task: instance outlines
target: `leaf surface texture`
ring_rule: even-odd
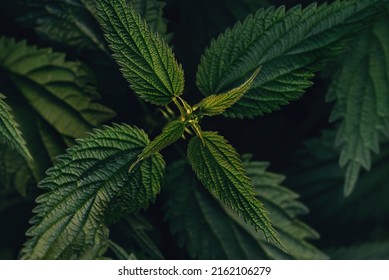
[[[79,140],[77,145],[69,149],[67,153],[59,158],[59,162],[48,171],[48,176],[38,185],[48,191],[36,199],[39,204],[34,210],[36,214],[32,220],[33,225],[27,233],[31,238],[27,241],[23,250],[23,259],[58,259],[81,255],[106,238],[105,220],[111,213],[111,205],[116,210],[123,210],[112,212],[119,216],[134,213],[148,206],[149,202],[154,200],[156,195],[159,191],[163,175],[164,163],[160,155],[155,155],[142,162],[132,173],[128,173],[129,165],[135,161],[137,157],[149,140],[144,132],[136,128],[125,125],[115,125],[101,130],[96,130],[86,140]]]
[[[13,148],[17,151],[23,156],[27,159],[33,159],[28,149],[24,139],[20,130],[13,116],[10,108],[5,101],[5,96],[0,93],[0,141],[4,142]]]
[[[172,100],[172,98],[182,94],[184,89],[184,74],[182,68],[177,62],[172,51],[167,44],[158,33],[154,33],[151,28],[140,16],[135,10],[133,6],[124,0],[112,1],[114,0],[98,0],[98,8],[100,12],[100,21],[108,42],[113,52],[113,57],[120,66],[124,76],[129,82],[133,90],[143,99],[157,105],[168,105]]]
[[[255,193],[252,181],[247,175],[247,173],[239,156],[233,147],[221,136],[214,132],[202,132],[202,138],[197,136],[192,138],[189,143],[187,153],[189,162],[193,169],[199,179],[211,194],[218,198],[224,203],[233,209],[257,230],[261,230],[266,239],[271,241],[280,248],[284,248],[277,235],[268,217],[267,212],[261,202],[255,198]]]
[[[235,105],[226,111],[225,115],[232,117],[252,117],[271,112],[293,100],[300,98],[305,89],[312,85],[311,79],[324,61],[338,53],[342,48],[341,42],[356,30],[364,25],[363,19],[377,12],[376,5],[384,1],[356,0],[352,1],[336,1],[331,4],[312,4],[305,8],[296,6],[286,11],[285,7],[262,9],[246,18],[243,22],[239,22],[232,28],[227,30],[210,44],[203,56],[197,72],[197,84],[202,93],[206,96],[227,91],[247,79],[249,74],[262,65],[261,73],[254,82],[249,92]]]
[[[231,215],[231,211],[222,205],[203,189],[202,185],[193,174],[188,165],[183,161],[173,163],[167,170],[167,177],[165,187],[170,198],[166,201],[166,216],[170,224],[170,230],[178,239],[179,244],[186,247],[192,257],[200,259],[317,259],[326,258],[326,255],[307,242],[308,239],[314,239],[318,237],[317,233],[305,224],[298,220],[297,216],[307,212],[307,208],[297,200],[297,194],[280,185],[283,180],[283,176],[266,171],[268,164],[262,162],[244,161],[249,174],[253,181],[257,198],[265,204],[276,230],[280,233],[280,238],[292,255],[287,254],[266,240],[262,233],[255,231],[246,225],[242,219]]]

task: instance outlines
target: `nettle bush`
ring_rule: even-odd
[[[1,257],[29,259],[99,259],[103,258],[134,259],[190,258],[205,259],[292,259],[355,258],[389,258],[389,209],[387,205],[389,170],[388,160],[389,150],[389,4],[383,0],[338,0],[328,3],[281,4],[247,0],[203,1],[167,1],[167,5],[156,0],[57,0],[2,2],[1,10],[4,15],[0,45],[0,129],[1,140],[0,181]],[[286,177],[269,171],[269,163],[257,160],[267,156]],[[283,106],[300,98],[286,112]],[[234,146],[223,136],[224,132],[233,138]],[[183,66],[178,62],[174,53],[184,61]]]

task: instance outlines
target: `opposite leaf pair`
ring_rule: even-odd
[[[310,84],[313,73],[325,60],[340,52],[339,43],[351,33],[361,27],[364,18],[375,13],[378,1],[337,1],[330,5],[311,5],[303,10],[299,5],[286,12],[285,8],[261,10],[225,33],[213,42],[203,57],[197,75],[197,84],[204,95],[208,96],[191,108],[181,96],[184,91],[184,74],[181,66],[177,63],[171,50],[159,35],[153,32],[125,0],[97,0],[100,21],[115,58],[132,89],[143,99],[159,106],[166,106],[173,101],[180,112],[180,116],[167,124],[160,135],[150,142],[142,130],[126,125],[118,125],[97,131],[87,140],[82,140],[65,155],[56,166],[49,171],[48,176],[40,185],[50,191],[37,199],[40,204],[35,210],[34,225],[28,233],[32,238],[27,242],[23,252],[25,258],[66,258],[75,254],[79,255],[107,238],[107,224],[129,213],[134,213],[147,206],[159,191],[164,173],[164,162],[158,152],[179,139],[188,129],[192,129],[195,135],[188,143],[188,160],[200,181],[212,194],[233,209],[257,230],[261,230],[265,237],[279,247],[285,250],[272,225],[263,206],[256,197],[253,185],[237,152],[218,132],[202,132],[199,123],[203,116],[222,114],[235,117],[250,117],[272,111],[294,99],[298,98]],[[257,77],[261,65],[261,74]]]

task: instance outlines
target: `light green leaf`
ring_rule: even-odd
[[[187,153],[189,162],[197,176],[210,193],[237,212],[244,220],[252,225],[256,230],[260,230],[264,235],[266,239],[272,242],[280,248],[286,249],[279,239],[268,217],[267,212],[261,202],[256,199],[252,181],[248,176],[242,162],[234,148],[221,136],[214,132],[202,132],[202,138],[197,136],[192,138],[189,143]]]
[[[237,102],[241,98],[243,97],[245,93],[249,90],[253,82],[257,76],[260,70],[260,66],[251,76],[248,80],[247,80],[241,85],[225,93],[212,95],[208,96],[201,101],[196,105],[194,106],[193,110],[199,109],[201,115],[205,115],[212,116],[216,115],[221,114],[227,109]]]
[[[40,49],[34,46],[28,46],[25,41],[16,42],[12,39],[0,38],[0,66],[2,70],[1,85],[7,97],[7,102],[13,109],[15,118],[18,122],[29,149],[35,161],[29,164],[37,180],[42,178],[46,169],[52,165],[52,159],[68,145],[72,144],[74,138],[81,138],[94,127],[103,123],[115,115],[113,111],[95,101],[98,97],[94,87],[94,80],[83,64],[76,62],[65,61],[65,54],[54,52],[50,49]]]
[[[161,134],[159,135],[145,147],[141,154],[138,156],[138,160],[130,167],[129,172],[140,162],[145,159],[157,153],[168,146],[174,143],[182,137],[184,133],[185,127],[185,123],[180,120],[175,120],[168,123],[162,130]]]
[[[288,255],[267,241],[262,234],[255,231],[244,223],[242,219],[231,215],[231,210],[224,207],[204,190],[200,182],[196,179],[186,162],[180,161],[173,164],[168,168],[166,182],[163,188],[167,190],[168,198],[166,202],[166,216],[170,224],[171,231],[178,240],[179,244],[187,248],[192,257],[200,259],[321,259],[327,257],[305,240],[315,239],[319,236],[310,227],[298,220],[297,216],[307,212],[307,208],[296,200],[298,195],[279,184],[283,181],[283,176],[266,171],[267,164],[258,162],[246,162],[247,173],[253,181],[258,199],[264,202],[275,227],[280,234],[280,238],[292,254]]]
[[[389,17],[385,16],[377,19],[370,28],[360,33],[357,39],[350,44],[351,50],[344,58],[339,67],[339,71],[329,89],[328,96],[328,101],[337,101],[331,116],[331,121],[341,121],[336,138],[336,145],[342,149],[339,161],[340,166],[346,168],[344,190],[345,196],[350,195],[356,184],[361,167],[369,171],[371,164],[371,152],[379,153],[379,146],[380,134],[389,137],[389,23]],[[389,15],[389,7],[387,14]]]
[[[285,7],[262,9],[246,18],[243,22],[238,22],[232,29],[228,29],[213,42],[203,55],[197,74],[197,84],[202,93],[206,96],[220,92],[224,92],[242,83],[257,68],[262,65],[261,75],[256,78],[248,92],[233,106],[226,111],[225,115],[232,117],[252,117],[276,110],[290,101],[300,98],[305,89],[311,86],[313,74],[323,62],[337,54],[342,48],[342,42],[359,28],[365,25],[364,19],[378,12],[376,5],[384,0],[352,0],[350,1],[336,1],[331,4],[323,4],[319,6],[314,3],[303,9],[300,5],[286,11]]]
[[[148,206],[150,200],[154,200],[159,190],[163,175],[164,163],[161,156],[157,154],[144,161],[130,174],[126,171],[149,141],[146,134],[137,128],[126,125],[117,125],[101,130],[96,130],[87,139],[79,140],[78,144],[69,149],[67,153],[59,158],[59,162],[48,171],[48,176],[38,185],[48,191],[36,199],[39,204],[34,210],[36,214],[32,220],[33,225],[26,234],[31,237],[24,246],[22,253],[24,259],[58,259],[81,255],[97,244],[106,239],[106,227],[104,222],[112,207],[119,207],[123,211],[115,214],[123,216],[129,213],[134,213]]]
[[[176,61],[172,51],[157,32],[155,34],[147,24],[134,9],[132,5],[123,0],[98,0],[98,6],[101,24],[111,48],[113,52],[113,57],[120,66],[124,76],[129,82],[133,90],[143,99],[157,105],[166,105],[172,101],[172,98],[182,94],[184,89],[184,74],[182,68]]]
[[[19,126],[15,120],[11,112],[11,109],[4,100],[5,96],[0,93],[0,142],[6,143],[20,153],[24,157],[28,160],[32,160],[32,157],[28,149],[25,141],[19,129]]]

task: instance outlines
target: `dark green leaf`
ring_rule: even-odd
[[[387,239],[380,241],[369,241],[351,245],[352,246],[347,246],[335,248],[331,248],[329,251],[331,258],[338,260],[387,260],[389,257],[389,242]]]
[[[38,185],[48,191],[37,199],[39,206],[34,209],[36,214],[32,221],[33,225],[27,233],[30,237],[23,250],[23,259],[50,259],[67,258],[74,255],[79,256],[106,238],[105,226],[104,222],[112,207],[122,208],[122,212],[116,212],[117,216],[123,216],[129,213],[134,213],[148,206],[150,199],[152,202],[159,191],[163,175],[164,163],[161,156],[157,154],[142,162],[130,175],[127,171],[129,167],[149,141],[146,134],[139,129],[125,125],[117,125],[101,130],[97,130],[87,139],[79,141],[77,145],[69,149],[66,155],[61,156],[58,163],[48,171],[48,176]],[[120,203],[119,207],[113,204]]]
[[[177,62],[171,50],[158,33],[154,33],[152,30],[134,9],[132,5],[123,0],[98,0],[101,24],[111,48],[116,61],[120,66],[124,76],[129,82],[133,90],[143,99],[157,105],[166,105],[171,102],[173,98],[182,94],[184,89],[184,74],[182,68]]]
[[[55,44],[62,46],[70,47],[85,51],[97,50],[105,52],[108,52],[102,32],[97,21],[97,12],[95,0],[59,0],[55,1],[49,0],[26,0],[28,11],[19,20],[25,25],[29,27],[33,26],[39,35],[45,39]],[[135,8],[147,22],[151,27],[153,31],[157,31],[161,34],[166,34],[167,27],[165,22],[162,17],[162,13],[163,3],[155,0],[130,0]]]
[[[255,230],[260,230],[264,235],[266,239],[272,242],[280,248],[285,248],[279,239],[268,217],[267,212],[261,202],[255,198],[255,193],[252,181],[247,175],[247,173],[239,156],[233,147],[221,136],[214,132],[202,132],[202,138],[196,136],[191,139],[188,146],[188,159],[194,171],[199,179],[208,190],[212,194],[234,210],[247,222],[254,226]]]
[[[85,0],[71,0],[73,1],[61,0],[54,1],[50,0],[25,0],[28,11],[22,16],[18,20],[28,27],[34,27],[36,31],[42,38],[51,42],[57,45],[75,48],[79,50],[89,51],[96,50],[108,52],[103,35],[96,20],[95,4],[91,1]]]
[[[134,253],[138,259],[146,259],[159,260],[164,258],[151,236],[151,234],[157,230],[157,228],[152,226],[145,218],[139,215],[130,215],[116,225],[120,230],[121,234],[118,238],[123,247],[125,247],[127,251]]]
[[[64,54],[54,52],[50,49],[40,49],[33,46],[29,46],[23,41],[17,43],[12,39],[0,38],[0,66],[2,73],[0,80],[0,87],[7,96],[7,101],[13,109],[15,117],[19,124],[35,162],[29,164],[37,179],[41,179],[45,171],[52,163],[53,158],[63,151],[67,144],[72,144],[74,138],[84,137],[86,132],[106,121],[114,116],[114,112],[106,107],[95,102],[98,97],[93,86],[94,81],[84,66],[80,63],[66,61]]]
[[[301,194],[303,200],[311,210],[311,214],[308,218],[309,222],[321,232],[326,232],[326,241],[332,246],[346,246],[363,241],[379,242],[379,238],[370,240],[373,235],[377,235],[378,230],[387,228],[387,221],[389,217],[389,209],[386,204],[389,193],[388,183],[389,177],[388,167],[389,161],[389,141],[382,142],[380,154],[372,158],[372,169],[368,172],[362,171],[354,191],[346,199],[343,195],[342,187],[344,179],[344,173],[338,164],[338,150],[334,147],[335,131],[325,131],[322,137],[313,139],[307,142],[305,149],[290,157],[292,161],[288,163],[289,169],[287,183]],[[328,221],[332,222],[328,228]]]
[[[285,12],[285,7],[262,9],[256,13],[247,17],[242,23],[237,23],[234,27],[218,37],[205,52],[197,73],[197,85],[205,96],[228,90],[241,83],[257,68],[262,65],[261,73],[253,83],[248,93],[238,102],[234,106],[227,110],[225,114],[232,117],[252,117],[276,110],[290,101],[300,98],[305,89],[312,84],[310,80],[322,62],[338,53],[344,39],[352,34],[357,29],[364,25],[363,19],[377,12],[376,5],[383,0],[354,0],[350,1],[336,1],[331,4],[325,4],[318,6],[314,3],[303,9],[301,6],[296,6]]]
[[[32,157],[28,149],[25,141],[19,129],[19,126],[15,120],[11,112],[11,108],[4,102],[5,96],[0,93],[0,142],[6,143],[17,151],[28,160],[32,160]]]
[[[306,239],[317,238],[317,234],[305,224],[298,220],[297,216],[307,211],[306,207],[296,200],[297,195],[280,185],[283,176],[266,171],[267,164],[256,162],[247,162],[246,165],[249,175],[253,180],[257,195],[266,205],[275,228],[281,233],[280,237],[293,255],[286,254],[264,239],[262,234],[256,232],[245,224],[242,219],[231,217],[231,212],[206,192],[203,189],[201,184],[192,173],[189,166],[182,161],[173,164],[167,171],[167,181],[163,189],[167,189],[169,196],[166,202],[167,210],[167,217],[170,223],[170,228],[173,234],[178,238],[179,244],[185,245],[192,257],[203,259],[318,259],[327,257],[307,242]]]
[[[371,164],[371,151],[379,153],[379,146],[380,134],[389,137],[389,23],[389,16],[384,17],[378,18],[370,28],[360,33],[357,39],[350,44],[351,50],[344,58],[340,65],[340,69],[331,86],[328,93],[328,100],[337,102],[332,114],[331,121],[341,120],[336,139],[336,145],[342,148],[339,162],[341,167],[346,167],[346,178],[344,188],[345,195],[349,195],[353,190],[357,181],[361,166],[369,171]],[[387,14],[389,15],[389,7]]]

